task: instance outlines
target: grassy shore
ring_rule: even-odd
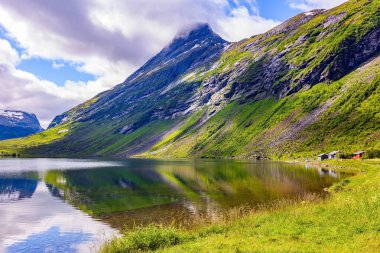
[[[143,252],[148,251],[169,252],[323,252],[380,252],[380,160],[349,161],[332,161],[322,164],[331,168],[357,172],[356,176],[344,180],[328,189],[332,195],[326,199],[311,198],[293,202],[281,202],[275,203],[268,207],[256,209],[235,209],[214,223],[187,230],[170,227],[150,226],[127,231],[120,237],[106,243],[99,252]]]

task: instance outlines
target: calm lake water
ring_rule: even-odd
[[[174,220],[179,224],[189,224],[194,217],[199,216],[211,219],[216,215],[232,208],[244,205],[254,206],[280,199],[292,199],[310,193],[324,194],[323,189],[347,176],[330,170],[308,168],[298,165],[268,161],[264,162],[205,160],[153,160],[133,159],[120,161],[60,159],[0,159],[0,252],[94,252],[100,243],[123,227],[155,222],[170,223]]]

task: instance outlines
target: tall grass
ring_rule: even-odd
[[[176,245],[190,239],[188,235],[180,230],[173,227],[167,227],[152,225],[145,227],[138,227],[132,230],[133,231],[124,232],[122,236],[109,241],[104,244],[100,251],[101,253],[136,252],[157,250],[158,249]]]
[[[191,219],[183,220],[174,220],[170,225],[158,224],[150,224],[146,226],[135,226],[132,228],[126,228],[120,236],[107,241],[98,252],[103,253],[136,252],[145,252],[154,251],[159,249],[163,249],[180,244],[191,242],[214,235],[223,234],[227,232],[230,225],[238,220],[255,214],[272,212],[287,208],[291,206],[304,205],[308,203],[324,201],[322,195],[314,194],[304,194],[295,199],[283,199],[274,201],[270,203],[260,204],[254,207],[246,205],[234,208],[224,212],[212,211],[212,213],[194,215]]]

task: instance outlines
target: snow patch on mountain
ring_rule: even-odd
[[[0,108],[0,116],[7,117],[7,118],[11,118],[15,119],[22,120],[24,119],[24,115],[23,112],[17,111],[5,110],[1,110]]]
[[[43,130],[41,127],[39,122],[35,114],[33,114],[17,110],[0,109],[0,140],[15,138],[27,136],[31,134],[37,133]]]

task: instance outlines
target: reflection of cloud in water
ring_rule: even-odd
[[[116,232],[108,226],[89,217],[89,216],[67,204],[58,198],[52,197],[44,182],[39,182],[35,192],[31,198],[25,199],[11,203],[0,203],[0,237],[0,252],[4,252],[5,248],[27,240],[33,235],[37,235],[45,232],[54,227],[58,227],[61,234],[74,233],[79,233],[92,235],[92,239],[88,242],[88,238],[77,246],[79,252],[90,252],[91,247],[94,247],[96,243],[100,243],[105,239],[105,235],[110,235]],[[34,240],[41,237],[33,237]]]
[[[15,253],[48,252],[55,252],[74,253],[78,251],[75,246],[79,244],[90,240],[93,234],[81,232],[60,232],[60,227],[56,226],[37,234],[30,235],[26,240],[13,244],[5,250],[10,253]]]
[[[321,174],[319,175],[323,177],[326,176],[326,175],[328,172],[329,171],[323,168],[318,168],[318,173]]]
[[[44,171],[58,169],[62,170],[65,169],[84,169],[106,167],[117,167],[122,165],[121,163],[114,161],[104,161],[81,159],[53,159],[37,158],[32,159],[2,159],[1,162],[0,172],[8,172],[31,171]]]
[[[328,175],[334,178],[339,178],[339,176],[335,170],[320,168],[319,167],[318,171],[321,176],[323,176],[323,177]]]
[[[331,170],[329,170],[330,177],[331,176],[335,178],[339,177],[338,176],[336,172],[337,171]]]

